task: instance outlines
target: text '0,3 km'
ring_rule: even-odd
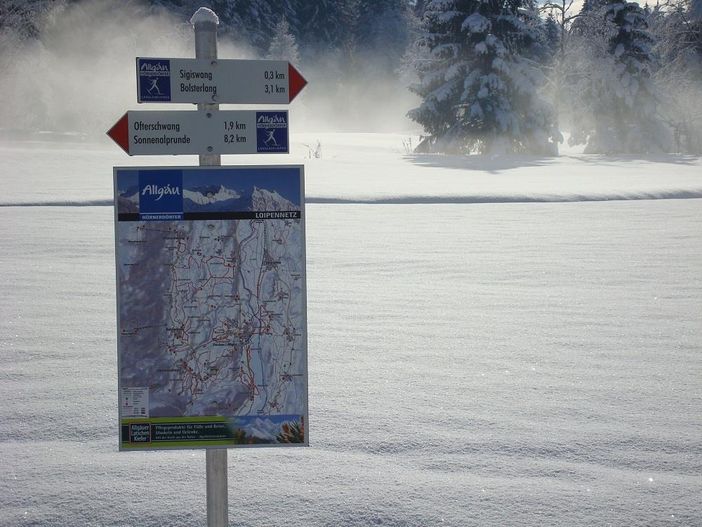
[[[308,83],[288,61],[260,60],[156,58],[146,58],[138,57],[136,61],[137,79],[137,99],[139,103],[196,103],[251,104],[289,104]]]

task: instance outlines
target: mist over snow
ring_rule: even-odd
[[[39,39],[23,39],[9,31],[0,33],[0,66],[4,74],[0,77],[0,91],[3,95],[3,103],[0,107],[0,134],[8,138],[38,131],[82,134],[87,140],[105,142],[104,133],[126,110],[157,108],[153,105],[136,104],[135,56],[194,57],[194,36],[191,24],[177,18],[165,8],[153,8],[137,1],[88,0],[55,7],[38,21]],[[377,68],[372,53],[358,58],[363,66],[353,72],[339,67],[338,54],[320,49],[311,53],[309,58],[296,65],[309,83],[290,108],[294,130],[353,130],[394,131],[417,128],[404,115],[416,103],[416,99],[397,78],[392,70]],[[235,45],[226,35],[221,35],[218,44],[218,57],[235,59],[260,58],[254,49],[240,42]],[[157,109],[190,109],[189,105],[159,104]]]
[[[128,109],[137,109],[135,56],[194,57],[194,38],[191,26],[178,21],[163,10],[156,12],[136,2],[115,2],[104,0],[94,0],[65,6],[50,12],[40,24],[41,37],[37,40],[18,41],[8,37],[4,43],[6,52],[0,55],[4,73],[0,80],[0,89],[7,99],[0,109],[1,128],[22,132],[38,130],[60,133],[75,132],[89,136],[91,141],[102,140],[101,135]],[[222,42],[222,53],[232,52],[250,59],[247,50],[231,50]]]

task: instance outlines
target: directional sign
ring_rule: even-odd
[[[236,60],[226,59],[220,60],[165,58],[136,58],[137,75],[137,99],[139,103],[153,102],[188,103],[261,104],[289,104],[308,82],[300,74],[288,61],[260,60]]]
[[[107,133],[125,152],[131,155],[229,154],[289,153],[288,124],[288,111],[208,111],[128,111]]]

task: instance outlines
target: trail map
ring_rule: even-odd
[[[118,343],[121,449],[177,448],[225,446],[306,444],[307,388],[304,219],[302,167],[115,168],[118,305]]]

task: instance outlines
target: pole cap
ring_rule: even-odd
[[[193,15],[190,20],[190,23],[194,26],[202,24],[212,24],[216,26],[219,25],[219,18],[214,11],[208,8],[204,7],[200,7]]]

